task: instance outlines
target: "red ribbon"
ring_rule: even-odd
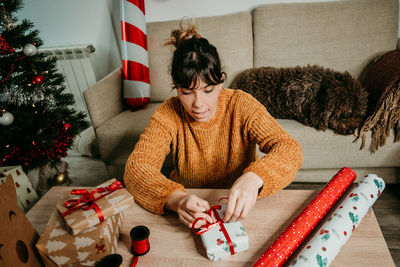
[[[216,210],[217,210],[221,209],[221,205],[216,205],[212,207],[211,207],[209,211],[207,213],[211,216],[212,216],[212,212],[214,212],[214,215],[217,220],[215,223],[210,223],[206,220],[203,218],[196,218],[192,224],[192,232],[196,234],[196,235],[200,235],[206,232],[212,228],[218,225],[219,225],[228,243],[231,254],[232,255],[236,254],[235,253],[233,244],[221,218]],[[198,221],[201,221],[199,220],[203,220],[207,223],[201,227],[198,231],[195,230],[195,226]]]
[[[96,203],[96,201],[114,192],[115,191],[123,188],[120,181],[116,181],[107,187],[101,187],[97,188],[89,193],[89,191],[85,189],[73,189],[71,192],[72,195],[81,195],[80,199],[72,199],[65,201],[64,205],[68,210],[62,213],[63,218],[64,217],[76,210],[80,209],[87,210],[94,209],[98,215],[100,222],[104,222],[104,216],[101,210]],[[94,195],[97,193],[105,193],[95,198]]]

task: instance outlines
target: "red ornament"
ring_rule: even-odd
[[[67,131],[70,129],[71,129],[71,125],[69,123],[65,123],[64,126],[64,130]]]
[[[35,85],[41,85],[44,81],[44,76],[40,74],[37,75],[33,78],[32,83]]]
[[[9,44],[6,40],[5,38],[0,35],[0,53],[1,55],[5,55],[10,54],[15,52],[15,51]]]

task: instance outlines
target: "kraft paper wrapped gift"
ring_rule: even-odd
[[[70,195],[61,202],[57,204],[57,209],[64,221],[66,226],[72,235],[76,235],[83,231],[100,223],[102,216],[104,219],[113,216],[134,205],[133,197],[126,189],[122,187],[121,183],[115,179],[112,179],[91,190],[78,189],[70,191],[78,194],[76,195]],[[68,200],[70,208],[66,208],[65,204]]]
[[[36,192],[33,188],[32,185],[24,171],[23,171],[21,166],[6,166],[4,167],[0,167],[0,183],[4,183],[7,176],[11,175],[14,181],[15,188],[17,193],[18,205],[25,213],[38,201],[38,196]]]
[[[97,261],[109,254],[116,253],[118,242],[120,228],[123,218],[123,212],[108,218],[103,222],[80,233],[79,235],[73,236],[65,229],[62,219],[58,213],[54,212],[51,216],[47,225],[36,246],[46,266],[94,266]]]
[[[219,260],[228,257],[232,255],[230,246],[228,241],[224,233],[221,228],[221,224],[225,227],[227,233],[232,242],[232,249],[234,250],[234,254],[244,251],[248,250],[249,246],[249,240],[247,235],[241,223],[240,222],[222,223],[222,222],[211,227],[206,231],[200,234],[201,239],[207,253],[207,257],[212,261]],[[217,218],[223,218],[226,209],[226,205],[217,205],[221,208],[216,208],[217,206],[211,208],[211,211],[218,213],[218,216],[213,216]]]

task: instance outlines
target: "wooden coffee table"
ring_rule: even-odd
[[[131,240],[128,233],[136,225],[146,225],[150,230],[150,252],[139,258],[138,266],[206,266],[210,265],[217,266],[251,266],[286,228],[292,221],[307,205],[318,192],[313,190],[283,190],[273,195],[258,201],[247,218],[241,221],[249,237],[249,250],[224,259],[217,262],[211,262],[207,257],[199,236],[192,234],[190,230],[180,223],[173,212],[162,216],[153,214],[136,205],[127,212],[122,226],[118,251],[124,258],[124,266],[130,266],[133,257],[130,252]],[[373,211],[371,209],[330,266],[338,266],[342,267],[349,266],[395,266]],[[55,204],[66,194],[70,191],[72,187],[53,187],[27,214],[28,218],[39,233],[42,233],[51,214],[55,209]],[[187,189],[188,193],[195,194],[209,201],[211,206],[216,204],[219,198],[227,196],[228,189]]]

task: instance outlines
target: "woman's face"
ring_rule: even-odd
[[[200,122],[206,122],[212,119],[217,112],[218,102],[218,98],[220,93],[222,89],[222,83],[217,85],[208,85],[201,80],[198,80],[196,87],[194,89],[178,88],[177,89],[178,96],[186,111],[195,121]]]

